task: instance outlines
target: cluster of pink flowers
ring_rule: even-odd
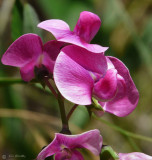
[[[92,104],[92,98],[93,96],[98,102],[103,110],[120,117],[126,116],[132,112],[137,105],[139,98],[139,94],[127,68],[120,60],[114,57],[103,55],[109,47],[103,47],[96,44],[90,44],[90,42],[96,34],[100,27],[101,21],[99,17],[93,13],[87,11],[81,12],[81,13],[77,23],[73,31],[70,31],[68,24],[61,20],[54,19],[52,20],[47,20],[38,24],[38,27],[48,31],[52,33],[56,39],[48,42],[43,45],[41,38],[37,35],[32,33],[26,34],[17,39],[8,49],[4,54],[2,58],[2,64],[19,67],[22,79],[28,82],[40,75],[43,81],[43,77],[48,76],[54,80],[58,89],[64,98],[78,105],[88,105]],[[54,140],[45,148],[40,152],[37,158],[39,160],[43,160],[47,157],[55,154],[55,160],[83,160],[83,157],[77,149],[82,148],[86,148],[96,155],[100,155],[102,144],[102,138],[98,130],[92,130],[79,135],[66,135],[57,133]],[[133,160],[132,155],[119,154],[120,160]],[[132,154],[138,157],[139,154]],[[132,158],[126,158],[127,156]]]
[[[41,38],[37,35],[33,34],[26,34],[17,39],[8,49],[5,53],[2,58],[2,64],[9,65],[19,67],[23,80],[28,81],[32,80],[35,76],[35,67],[40,68],[44,66],[48,73],[53,75],[54,80],[56,85],[58,89],[65,98],[70,101],[77,104],[84,105],[90,105],[92,102],[92,97],[94,97],[98,100],[102,107],[104,111],[108,112],[121,117],[125,116],[129,114],[134,110],[137,105],[139,97],[138,92],[126,66],[121,61],[114,57],[105,56],[104,54],[108,47],[103,47],[99,45],[95,44],[89,44],[92,39],[95,35],[99,29],[101,23],[100,18],[96,15],[90,12],[85,11],[80,14],[80,17],[74,29],[74,31],[70,31],[68,24],[61,20],[48,20],[40,23],[38,26],[39,27],[46,30],[50,32],[54,35],[57,40],[52,40],[48,42],[43,45]]]

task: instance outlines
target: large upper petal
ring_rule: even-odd
[[[99,103],[103,106],[104,110],[108,112],[118,116],[121,117],[126,116],[132,112],[134,110],[138,103],[139,98],[139,94],[133,81],[126,66],[119,60],[116,58],[112,57],[108,57],[109,59],[113,64],[115,68],[118,72],[118,77],[117,75],[118,82],[117,93],[115,97],[111,101],[105,102],[101,102]]]
[[[43,45],[41,39],[38,35],[30,33],[29,34],[25,34],[17,39],[18,40],[14,41],[4,54],[2,58],[2,63],[6,65],[9,65],[18,67],[22,67],[26,64],[30,62],[31,60],[35,59],[41,54],[43,49]]]
[[[134,152],[130,153],[119,153],[119,160],[152,160],[152,156],[147,155],[143,153],[137,152]]]
[[[61,20],[55,19],[51,19],[53,20],[47,20],[42,22],[38,24],[38,27],[47,31],[51,32],[58,41],[66,42],[67,43],[74,44],[87,49],[87,50],[97,53],[105,52],[108,48],[109,47],[103,47],[99,45],[95,44],[88,44],[87,42],[74,32],[72,31],[70,31],[70,29],[67,23]]]
[[[74,30],[75,33],[85,41],[89,43],[90,43],[90,42],[96,34],[98,31],[100,27],[101,23],[101,21],[99,17],[95,14],[91,12],[85,11],[84,11],[80,13],[80,16]]]
[[[64,42],[60,42],[55,40],[51,40],[53,41],[50,41],[44,44],[43,50],[43,54],[44,56],[43,61],[42,63],[48,68],[51,73],[53,73],[54,65],[57,57],[61,49],[65,44]]]
[[[57,87],[63,96],[70,101],[74,103],[83,105],[87,105],[91,104],[92,91],[93,85],[93,80],[88,71],[80,65],[77,63],[71,58],[68,55],[61,51],[58,57],[57,58],[54,68],[54,79]]]

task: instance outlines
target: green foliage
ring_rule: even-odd
[[[34,9],[30,4],[26,3],[24,5],[24,9],[23,14],[24,12],[23,16],[24,14],[23,18],[24,17],[23,27],[24,33],[35,33],[39,35],[40,37],[41,35],[41,31],[37,26],[39,22],[40,22],[37,14]]]
[[[37,0],[41,7],[43,8],[44,12],[48,17],[48,19],[51,19],[53,17],[56,19],[61,19],[67,22],[72,30],[74,27],[78,19],[79,13],[86,10],[91,11],[92,11],[92,7],[90,7],[90,3],[86,3],[83,1],[79,1],[63,0],[55,0],[57,1],[51,0],[46,0],[40,1],[42,0]]]
[[[23,18],[23,9],[22,5],[19,0],[16,0],[16,2],[13,8],[12,15],[11,30],[12,38],[14,42],[17,38],[19,38],[23,33],[23,20],[22,22]]]
[[[152,49],[152,17],[150,17],[145,26],[145,28],[142,34],[142,38],[145,43],[150,49],[151,51]],[[152,52],[151,53],[152,55]]]
[[[83,128],[88,124],[89,120],[90,119],[88,114],[87,111],[86,107],[80,106],[77,107],[77,108],[70,119],[72,123],[81,128]]]

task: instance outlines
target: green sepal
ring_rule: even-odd
[[[119,157],[117,153],[113,150],[111,146],[106,146],[102,147],[102,149],[100,155],[100,160],[119,160]]]
[[[104,112],[103,108],[101,106],[98,102],[98,100],[93,97],[92,98],[92,104],[94,109],[99,110]]]
[[[98,102],[98,100],[96,100],[96,99],[92,97],[92,104],[91,105],[87,105],[86,107],[90,117],[92,116],[92,112],[99,111],[103,111],[104,112],[103,108],[101,106]]]

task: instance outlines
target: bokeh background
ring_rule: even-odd
[[[41,36],[44,42],[55,38],[49,33],[41,30],[36,27],[39,22],[48,19],[61,19],[67,22],[72,30],[77,22],[80,12],[86,10],[96,13],[101,18],[102,22],[101,28],[95,37],[92,42],[105,46],[109,46],[109,50],[105,54],[114,56],[122,60],[129,69],[132,77],[140,93],[140,98],[138,106],[132,114],[126,117],[121,118],[108,114],[106,114],[101,118],[116,126],[111,126],[103,121],[98,121],[93,118],[90,120],[85,107],[81,106],[78,107],[70,120],[70,127],[73,134],[80,133],[87,130],[96,128],[100,129],[105,144],[112,146],[116,152],[131,152],[138,151],[143,152],[152,156],[152,1],[150,0],[64,0],[5,0],[0,0],[0,58],[11,43],[20,36],[25,33],[35,33]],[[35,158],[41,149],[53,139],[55,132],[59,132],[61,128],[60,116],[57,103],[53,95],[46,90],[42,89],[40,85],[30,83],[24,85],[20,79],[19,70],[9,66],[5,66],[0,63],[0,159],[14,160],[19,159],[31,160]],[[84,152],[86,159],[98,159],[98,157],[94,157],[88,153]],[[72,105],[66,101],[66,110],[69,111]],[[120,128],[124,129],[133,133],[133,134],[121,130]],[[141,137],[134,134],[139,134],[146,137]]]

